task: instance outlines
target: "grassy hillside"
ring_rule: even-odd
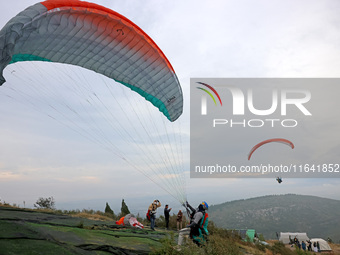
[[[123,228],[119,225],[115,225],[113,221],[102,221],[68,216],[59,214],[35,211],[36,210],[26,210],[17,208],[0,206],[0,254],[4,254],[8,255],[15,254],[57,254],[55,255],[65,254],[147,254],[162,247],[161,239],[165,237],[165,233],[148,230],[141,230],[131,227]]]
[[[143,230],[116,225],[113,220],[100,214],[78,214],[74,216],[66,215],[54,210],[46,211],[24,209],[10,206],[0,206],[0,254],[13,255],[31,255],[41,254],[45,255],[78,254],[123,254],[130,255],[134,254],[173,255],[188,255],[227,254],[238,255],[247,254],[266,255],[283,254],[288,255],[301,254],[301,252],[292,247],[273,241],[268,241],[269,245],[264,245],[260,243],[254,243],[243,240],[238,236],[225,229],[219,228],[210,221],[208,226],[209,236],[209,241],[199,248],[189,238],[184,246],[177,246],[178,232],[173,230],[168,231],[158,226],[156,231],[151,231],[147,225]],[[340,246],[332,245],[333,253],[324,254],[340,254]]]
[[[46,211],[32,210],[0,205],[0,254],[13,255],[32,255],[40,254],[44,255],[91,254],[117,254],[121,255],[144,254],[162,255],[167,254],[179,255],[182,254],[192,255],[203,254],[232,254],[236,255],[247,254],[265,254],[265,248],[262,253],[254,244],[247,243],[241,240],[237,237],[231,237],[227,231],[210,225],[210,240],[208,244],[203,247],[198,247],[189,239],[185,246],[178,247],[177,244],[178,231],[168,231],[163,228],[157,227],[157,231],[152,231],[147,226],[142,230],[131,227],[116,225],[113,220],[101,218],[103,220],[93,219],[97,215],[81,215],[85,217],[91,216],[92,219],[76,217],[62,214],[52,210]]]
[[[340,201],[312,196],[297,195],[291,194],[285,195],[273,195],[248,199],[229,202],[209,207],[210,219],[214,221],[219,227],[223,227],[229,229],[255,229],[258,233],[262,233],[266,239],[276,239],[276,232],[307,232],[308,238],[319,237],[326,239],[329,237],[335,242],[339,242],[340,238]]]

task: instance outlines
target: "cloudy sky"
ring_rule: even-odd
[[[216,204],[232,200],[272,194],[296,193],[338,199],[340,190],[340,179],[285,179],[281,186],[271,179],[189,179],[189,94],[190,78],[199,77],[256,77],[301,78],[305,77],[320,78],[340,77],[340,19],[339,15],[340,5],[339,1],[273,1],[269,0],[257,1],[246,0],[240,1],[129,1],[96,0],[92,2],[105,6],[118,12],[127,17],[144,30],[159,46],[173,65],[182,87],[184,96],[184,112],[179,121],[182,146],[180,159],[185,177],[185,187],[188,200],[194,204],[204,200],[211,204]],[[103,210],[106,200],[116,212],[120,207],[122,197],[136,213],[156,198],[179,209],[179,203],[172,197],[173,189],[164,187],[161,177],[152,181],[134,167],[126,164],[122,158],[126,156],[124,150],[118,153],[106,150],[63,123],[60,117],[55,118],[38,103],[37,94],[28,95],[17,93],[27,88],[17,87],[13,91],[4,85],[0,89],[0,116],[1,120],[0,133],[0,200],[23,205],[24,200],[27,207],[31,207],[38,197],[54,197],[59,209],[90,208]],[[12,65],[6,68],[5,77],[12,86],[27,84],[37,86],[47,86],[44,81],[45,68],[37,64]],[[8,1],[2,3],[0,19],[0,27],[4,26],[8,20],[22,10],[37,2],[29,0],[16,0],[15,4]],[[57,72],[67,72],[65,79],[84,79],[88,81],[110,83],[105,79],[84,71],[58,67]],[[73,109],[77,109],[78,102],[74,97],[70,97]],[[30,75],[37,76],[31,82]],[[57,99],[52,99],[53,104],[57,104]],[[335,141],[340,139],[335,133]],[[39,76],[42,81],[38,84]]]

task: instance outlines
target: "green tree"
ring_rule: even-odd
[[[130,212],[127,205],[126,204],[124,200],[125,199],[122,199],[122,203],[120,217],[122,217],[128,214],[130,214]]]
[[[114,216],[114,212],[110,207],[108,203],[109,202],[106,202],[105,213],[106,214],[110,216]]]

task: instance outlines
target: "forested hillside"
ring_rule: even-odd
[[[307,232],[308,238],[319,237],[326,239],[330,238],[335,242],[339,242],[340,238],[340,201],[336,200],[312,196],[288,194],[286,195],[273,195],[234,201],[212,206],[209,209],[210,219],[214,221],[219,227],[223,227],[229,229],[255,229],[258,233],[262,233],[266,239],[276,239],[276,232]]]

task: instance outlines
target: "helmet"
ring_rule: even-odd
[[[208,210],[208,206],[209,207],[207,203],[204,201],[200,204],[202,205],[204,210]]]

